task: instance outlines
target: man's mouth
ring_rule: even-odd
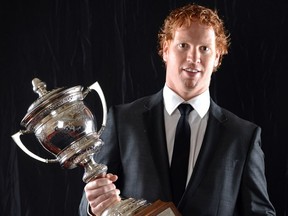
[[[192,73],[196,73],[200,71],[199,70],[190,68],[183,68],[184,71]]]

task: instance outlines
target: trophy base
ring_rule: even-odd
[[[181,215],[175,206],[172,202],[164,202],[160,200],[157,200],[157,201],[153,203],[149,203],[148,204],[146,200],[137,200],[133,198],[128,198],[122,200],[118,203],[107,209],[100,215],[103,216],[119,216],[123,215],[128,216],[175,216],[182,216]]]
[[[160,200],[158,200],[153,203],[149,205],[143,209],[138,211],[133,215],[135,216],[181,216],[181,215],[175,206],[172,202],[164,202]]]

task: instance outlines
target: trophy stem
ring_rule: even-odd
[[[84,167],[84,174],[82,180],[86,183],[90,182],[93,179],[104,173],[104,175],[107,171],[107,166],[103,164],[100,164],[96,163],[93,157],[93,155],[90,155],[90,156],[84,159],[81,163]]]

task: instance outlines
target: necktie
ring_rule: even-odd
[[[188,166],[189,157],[190,149],[190,126],[188,120],[189,113],[193,110],[192,106],[189,104],[179,104],[178,108],[181,114],[176,129],[173,153],[171,165],[171,181],[172,185],[173,201],[176,206],[181,198],[185,190],[187,178]]]

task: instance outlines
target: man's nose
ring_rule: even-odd
[[[189,63],[193,63],[196,64],[201,62],[200,60],[200,56],[199,52],[196,51],[198,50],[195,50],[191,49],[187,54],[187,60]]]

